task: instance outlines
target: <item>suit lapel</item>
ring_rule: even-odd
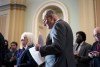
[[[85,51],[85,42],[84,42],[81,47],[79,53],[81,55],[83,55]]]

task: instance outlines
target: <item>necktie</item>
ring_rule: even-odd
[[[25,49],[26,48],[23,48],[23,52]]]
[[[77,51],[80,45],[79,43],[76,48]]]

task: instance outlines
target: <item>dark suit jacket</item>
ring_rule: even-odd
[[[55,63],[53,67],[75,67],[74,59],[73,50],[73,36],[72,31],[70,27],[66,22],[62,20],[58,20],[54,25],[52,29],[51,30],[51,31],[48,36],[47,38],[46,45],[41,47],[40,46],[40,50],[41,56],[54,55],[56,55],[56,59]]]
[[[4,43],[4,38],[2,34],[0,32],[0,67],[1,67],[4,57],[3,55]]]
[[[27,49],[23,51],[19,58],[18,57],[17,67],[38,67],[37,63],[35,62],[30,53],[29,50],[30,47],[27,48]]]
[[[26,48],[21,48],[23,49],[18,49],[17,51],[16,58],[18,59],[21,55],[25,49]]]
[[[88,52],[90,51],[91,47],[91,45],[85,42],[84,41],[80,49],[79,54],[80,58],[75,60],[77,60],[77,67],[89,67],[89,62],[90,58],[88,56]],[[78,45],[76,43],[74,46],[75,50],[76,49]]]
[[[16,58],[16,51],[14,52],[9,50],[8,54],[7,52],[4,59],[5,65],[7,67],[14,67],[14,64],[15,66],[17,61]],[[10,62],[11,57],[13,57],[15,58],[11,61]]]
[[[95,57],[91,58],[90,63],[90,67],[100,67],[100,58],[100,54],[99,55],[98,57]],[[100,43],[99,45],[97,41],[95,42],[94,42],[92,46],[91,51],[98,51],[100,53],[100,47]],[[98,49],[97,47],[98,45]]]

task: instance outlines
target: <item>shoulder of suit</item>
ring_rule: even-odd
[[[85,45],[89,47],[92,45],[86,42],[84,42]]]
[[[60,26],[66,25],[66,22],[60,19],[54,24]]]

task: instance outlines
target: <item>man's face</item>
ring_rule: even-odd
[[[80,34],[76,34],[76,43],[81,43],[83,40],[81,35]]]
[[[99,41],[100,43],[100,28],[96,27],[98,28],[95,28],[93,32],[94,36],[94,38],[97,40],[95,41]]]
[[[13,50],[17,50],[17,48],[16,44],[12,43],[11,46],[12,51]]]
[[[100,43],[100,33],[97,33],[94,35],[97,42],[98,40]]]
[[[26,46],[28,42],[28,41],[27,37],[25,37],[22,39],[21,40],[23,47],[27,47]]]
[[[55,22],[53,17],[46,17],[42,20],[44,21],[44,26],[47,26],[49,30],[50,29],[53,27],[54,22]]]

